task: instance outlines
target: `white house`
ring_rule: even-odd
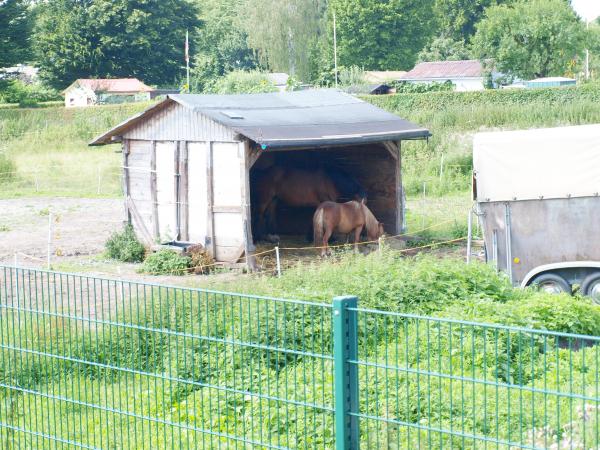
[[[142,101],[150,99],[153,89],[136,78],[125,78],[123,79],[79,79],[75,81],[63,91],[66,107],[79,107],[107,103],[119,103],[131,101]]]
[[[410,71],[400,77],[398,81],[403,81],[411,83],[423,83],[442,82],[450,81],[455,87],[455,91],[476,91],[485,89],[485,77],[483,65],[477,60],[463,60],[461,61],[450,61],[428,62],[419,63]]]

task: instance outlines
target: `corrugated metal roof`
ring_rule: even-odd
[[[334,90],[324,89],[293,92],[258,94],[226,95],[203,95],[183,94],[170,96],[165,102],[176,102],[215,121],[260,144],[271,147],[323,146],[409,139],[421,139],[430,136],[429,131],[412,123],[350,95]],[[153,112],[147,111],[121,124],[94,140],[91,144],[96,145],[109,143]]]
[[[465,78],[481,77],[483,74],[483,67],[480,61],[476,60],[464,60],[460,61],[449,61],[427,62],[419,63],[410,71],[399,78],[402,80],[436,79]]]

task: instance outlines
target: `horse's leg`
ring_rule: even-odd
[[[330,254],[330,250],[328,245],[329,243],[329,239],[330,239],[333,232],[333,229],[325,225],[323,234],[323,238],[322,245],[323,247],[321,251],[321,256],[325,256]]]
[[[354,233],[354,249],[355,253],[358,253],[358,244],[360,241],[360,237],[362,232],[363,226],[358,226],[360,227],[355,228]]]

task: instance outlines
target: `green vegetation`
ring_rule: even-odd
[[[144,246],[139,241],[136,236],[132,226],[128,223],[122,232],[114,232],[104,246],[106,246],[106,253],[109,258],[125,262],[130,262],[134,263],[143,261],[146,251]]]
[[[161,250],[151,254],[145,259],[140,271],[152,275],[182,275],[188,273],[189,271],[191,261],[189,257],[183,256],[176,252],[171,250]]]
[[[312,409],[253,396],[249,392],[310,403],[332,405],[332,362],[266,350],[266,346],[329,353],[331,346],[330,311],[290,304],[285,307],[271,300],[254,301],[224,294],[201,293],[198,297],[171,289],[130,288],[139,296],[139,303],[128,303],[116,317],[109,313],[110,325],[98,322],[92,330],[68,319],[4,312],[6,320],[17,327],[2,327],[2,343],[67,356],[67,361],[1,349],[0,382],[83,402],[74,406],[42,396],[0,389],[0,415],[12,424],[42,428],[66,436],[67,430],[77,430],[68,436],[109,447],[140,448],[151,440],[157,448],[227,446],[227,439],[200,435],[174,427],[86,407],[87,402],[175,423],[275,443],[281,446],[331,448],[333,441],[331,414],[313,414]],[[422,371],[418,379],[416,373],[360,366],[361,411],[377,416],[481,435],[532,443],[541,427],[548,425],[540,445],[575,436],[596,442],[597,421],[584,418],[566,392],[595,397],[598,371],[597,348],[575,351],[573,342],[492,327],[486,329],[457,323],[386,319],[361,313],[359,323],[359,358],[374,363],[403,366]],[[488,266],[454,261],[440,262],[430,257],[400,258],[395,252],[364,256],[346,254],[334,262],[289,270],[279,279],[260,277],[242,286],[248,292],[330,302],[332,296],[344,293],[359,295],[361,307],[475,319],[486,318],[496,323],[533,326],[556,331],[598,332],[599,309],[587,300],[515,290]],[[450,437],[412,430],[410,439],[404,430],[361,419],[363,446],[395,444],[400,448],[416,448],[418,439],[440,449],[450,445]],[[8,432],[0,438],[26,440],[19,432]],[[243,347],[238,342],[252,342],[263,348]],[[193,340],[192,335],[208,336],[212,341]],[[208,386],[228,386],[232,391],[217,390]],[[491,383],[505,383],[499,393]],[[462,448],[458,436],[451,445]],[[129,326],[114,327],[115,319]],[[439,378],[437,371],[453,376]],[[116,288],[113,296],[126,295]],[[124,367],[127,372],[104,367]],[[48,429],[50,422],[61,426]]]
[[[575,74],[576,56],[582,53],[586,36],[584,24],[577,16],[569,3],[563,0],[518,0],[507,4],[487,8],[485,18],[477,25],[477,32],[472,40],[474,52],[479,59],[494,61],[496,69],[502,73],[526,79],[556,75]]]
[[[471,187],[471,158],[473,134],[480,131],[575,125],[600,122],[600,87],[596,82],[580,86],[556,89],[524,90],[489,90],[478,92],[434,92],[423,94],[410,94],[364,97],[371,103],[428,128],[434,134],[427,142],[407,142],[403,144],[403,181],[408,195],[422,195],[424,181],[427,195],[444,195],[450,192],[464,192]]]
[[[258,93],[276,92],[278,90],[273,83],[268,78],[266,73],[255,71],[233,71],[216,81],[212,89],[215,93],[222,94]]]
[[[93,108],[75,108],[53,107],[29,109],[6,108],[0,109],[0,180],[4,180],[0,194],[2,198],[29,196],[115,197],[121,195],[120,176],[121,155],[114,152],[120,150],[119,146],[92,147],[87,146],[91,139],[130,116],[149,106],[146,102],[111,106],[97,106]]]

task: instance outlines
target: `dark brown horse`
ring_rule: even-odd
[[[343,171],[335,168],[322,167],[311,170],[286,167],[275,165],[260,173],[253,184],[253,205],[255,209],[256,224],[254,228],[259,239],[266,232],[276,232],[275,218],[277,205],[281,202],[291,207],[316,207],[326,201],[337,201],[344,198],[366,200],[366,194],[363,188]]]
[[[358,244],[363,228],[366,228],[368,241],[372,241],[376,240],[384,234],[383,224],[379,222],[367,207],[364,202],[352,201],[344,203],[337,203],[328,201],[319,205],[313,217],[314,241],[314,245],[321,248],[321,257],[329,253],[328,242],[334,232],[345,234],[354,234],[354,241],[355,251],[358,251]]]

